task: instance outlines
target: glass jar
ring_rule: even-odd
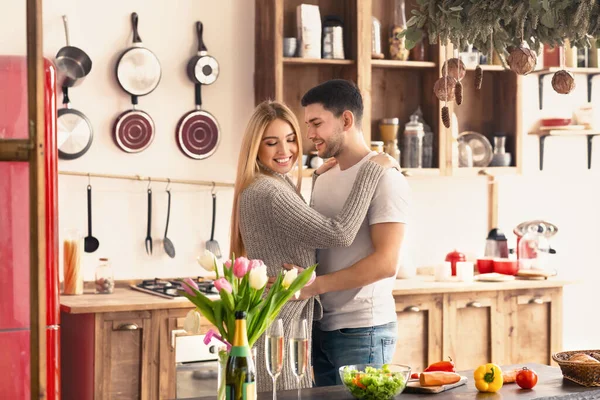
[[[83,294],[83,282],[82,259],[82,255],[84,251],[84,237],[81,231],[74,229],[70,229],[65,232],[65,238],[63,242],[63,294],[68,295],[78,295]]]
[[[400,123],[398,118],[385,118],[380,120],[379,127],[380,135],[382,140],[386,143],[393,140],[397,139],[399,128]]]
[[[394,16],[393,24],[390,31],[389,44],[390,58],[393,60],[398,60],[407,61],[409,57],[409,51],[406,49],[405,38],[402,34],[406,31],[407,27],[405,8],[405,0],[394,0],[393,16]]]
[[[384,147],[384,152],[386,153],[394,159],[400,166],[401,162],[400,157],[400,152],[398,148],[398,141],[399,140],[395,139],[393,140],[387,141]]]
[[[413,114],[410,118],[410,122],[406,123],[403,138],[402,161],[402,168],[422,168],[423,164],[422,164],[424,128],[422,123],[418,121],[418,116]]]
[[[95,276],[95,294],[112,294],[114,290],[114,275],[112,267],[110,262],[108,258],[100,258],[98,266],[96,267]]]

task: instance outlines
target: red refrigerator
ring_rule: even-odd
[[[30,380],[29,257],[30,246],[29,229],[29,164],[25,162],[0,162],[0,348],[3,354],[0,358],[0,397],[8,399],[25,399],[30,397]],[[51,61],[44,59],[45,119],[45,167],[46,187],[44,193],[46,216],[44,227],[47,241],[46,260],[46,285],[47,399],[60,400],[60,328],[58,261],[58,197],[56,126],[57,122],[56,93],[56,70]],[[24,56],[0,56],[0,139],[27,139],[28,133],[27,64]]]

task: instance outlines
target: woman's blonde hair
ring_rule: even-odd
[[[255,109],[247,125],[240,149],[234,193],[231,228],[230,252],[237,257],[246,255],[246,251],[240,231],[240,200],[242,192],[262,173],[258,163],[258,152],[263,135],[271,122],[278,119],[289,123],[295,134],[298,146],[297,165],[298,170],[296,188],[300,192],[302,177],[302,140],[298,120],[291,110],[282,102],[267,100],[258,105]]]

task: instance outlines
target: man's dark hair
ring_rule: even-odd
[[[361,93],[354,83],[350,81],[341,79],[333,79],[318,85],[309,90],[303,97],[300,104],[304,107],[313,104],[321,104],[323,108],[333,113],[336,117],[340,117],[345,110],[351,111],[354,115],[357,125],[361,124],[363,113],[363,103]]]

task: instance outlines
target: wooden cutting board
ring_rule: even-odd
[[[515,277],[511,275],[507,275],[496,273],[483,273],[485,274],[480,274],[475,276],[474,279],[478,281],[485,282],[502,282],[515,280]]]
[[[443,392],[451,389],[457,387],[467,384],[467,377],[461,375],[461,380],[453,384],[438,386],[426,386],[428,387],[421,386],[419,380],[413,380],[409,381],[403,393],[415,393],[434,394]]]
[[[518,277],[522,279],[546,279],[553,276],[557,275],[556,271],[554,270],[550,271],[542,270],[519,270],[517,274]]]

